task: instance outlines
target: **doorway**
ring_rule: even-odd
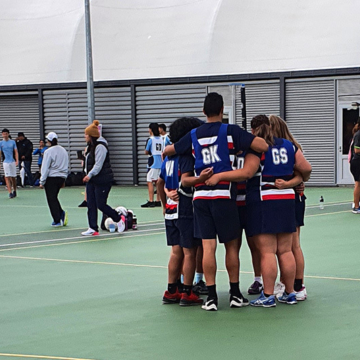
[[[337,144],[337,183],[344,185],[353,184],[354,182],[352,175],[350,171],[350,166],[348,160],[348,156],[350,145],[352,138],[352,130],[359,117],[359,109],[352,109],[350,103],[343,103],[339,104],[338,111],[338,119]]]

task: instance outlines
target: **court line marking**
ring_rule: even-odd
[[[4,255],[0,255],[0,258],[16,259],[23,260],[45,261],[50,262],[70,263],[87,264],[101,265],[120,266],[135,267],[156,268],[167,269],[167,266],[163,265],[157,265],[135,264],[130,263],[108,262],[96,261],[82,260],[60,259],[50,258],[34,257],[22,256]],[[353,281],[360,282],[360,278],[350,278],[340,277],[326,276],[306,275],[305,278],[318,279],[330,280]],[[253,274],[253,271],[240,271],[241,274]],[[228,272],[224,269],[219,269],[216,271],[223,272]]]
[[[1,234],[0,237],[18,236],[23,235],[27,235],[43,233],[51,233],[69,231],[76,230],[80,230],[85,228],[83,227],[79,228],[75,228],[63,227],[59,229],[54,229],[54,228],[47,230],[38,231],[22,233],[8,234]],[[153,225],[164,224],[164,221],[160,221],[156,220],[157,221],[141,222],[140,225],[138,224],[140,227],[145,224],[151,226]]]
[[[59,242],[76,239],[86,239],[86,237],[85,237],[81,235],[81,236],[65,238],[55,239],[38,240],[34,241],[26,242],[13,243],[5,244],[1,244],[0,247],[10,246],[14,246],[31,244],[46,243]],[[112,235],[106,234],[97,235],[100,237],[110,236],[109,240],[115,238],[115,235],[120,235],[117,232]],[[158,229],[145,229],[143,230],[137,230],[137,233],[141,233],[155,231],[160,230]],[[125,238],[132,237],[132,236],[125,233],[124,233],[122,237],[127,237]],[[82,241],[79,242],[86,242],[86,240]]]
[[[5,249],[0,249],[0,252],[10,251],[26,249],[44,247],[54,246],[69,245],[82,243],[97,242],[109,240],[114,239],[118,239],[120,238],[110,237],[111,238],[98,239],[99,236],[96,236],[97,239],[87,240],[77,241],[62,243],[43,244],[41,245],[27,246],[15,248]],[[126,238],[130,238],[142,236],[144,235],[142,234],[138,235],[133,235],[125,236]],[[152,233],[148,235],[154,235],[163,234],[166,232],[164,231],[160,231],[162,232]],[[157,231],[154,229],[150,230],[148,231]],[[81,237],[84,238],[86,237]]]
[[[322,216],[329,215],[344,213],[350,213],[350,210],[344,210],[346,211],[331,212],[318,214],[306,215],[305,214],[305,218],[310,217]]]
[[[22,358],[39,359],[43,359],[62,360],[95,360],[93,359],[73,358],[67,357],[46,356],[42,355],[34,355],[18,354],[14,354],[0,353],[0,357],[13,357]]]
[[[337,206],[343,205],[347,205],[352,204],[352,200],[350,200],[346,202],[331,202],[324,204],[324,207]],[[309,209],[317,208],[320,206],[318,205],[306,205],[306,208]]]

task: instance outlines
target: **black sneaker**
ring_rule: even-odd
[[[207,298],[206,302],[202,305],[202,309],[206,310],[207,311],[217,311],[217,299],[209,298]]]
[[[248,289],[248,294],[250,295],[254,295],[261,294],[262,290],[263,290],[263,286],[260,282],[256,281],[253,282]]]
[[[154,201],[155,207],[161,207],[161,201],[155,201],[155,203]]]
[[[15,191],[13,191],[13,197],[14,199],[17,195],[17,192]]]
[[[10,193],[9,196],[10,199],[14,198],[14,197],[13,193]]]
[[[202,280],[201,279],[198,283],[194,283],[193,288],[193,292],[198,295],[208,295],[208,289],[204,281]]]
[[[153,202],[147,201],[147,203],[141,205],[141,208],[150,208],[155,207],[155,203]]]
[[[249,305],[249,300],[243,297],[243,296],[240,292],[240,296],[230,295],[230,307],[233,308],[237,308],[244,307]]]
[[[85,200],[80,204],[79,203],[78,207],[87,207],[87,201]]]

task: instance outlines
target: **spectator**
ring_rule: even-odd
[[[38,165],[40,171],[41,169],[41,168],[44,152],[49,148],[45,145],[45,141],[44,140],[40,140],[39,143],[39,147],[34,150],[33,155],[39,155],[38,161]]]
[[[21,170],[21,165],[22,161],[24,166],[25,172],[28,178],[29,184],[31,186],[33,186],[33,179],[31,171],[31,166],[33,149],[33,145],[31,141],[25,137],[24,133],[23,132],[19,132],[16,140],[16,144],[18,149],[19,157],[19,170]]]
[[[159,124],[159,133],[161,137],[163,140],[164,148],[168,145],[172,144],[166,132],[166,125],[164,124]]]
[[[62,146],[58,145],[58,135],[54,132],[50,132],[46,138],[49,149],[44,154],[41,172],[40,187],[45,189],[46,197],[53,221],[51,225],[54,227],[67,226],[68,218],[67,212],[63,210],[59,201],[58,196],[60,189],[64,187],[68,172],[68,155],[66,151]]]
[[[2,155],[3,162],[4,174],[6,184],[9,194],[10,199],[17,197],[16,188],[16,166],[18,165],[19,159],[18,153],[15,141],[11,140],[8,129],[4,128],[2,132],[3,141],[0,142],[0,147]]]

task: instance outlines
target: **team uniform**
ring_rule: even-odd
[[[350,170],[354,178],[354,181],[360,181],[360,154],[356,154],[354,150],[354,148],[360,149],[360,130],[354,134],[353,140],[351,144],[350,155]]]
[[[246,227],[246,220],[247,216],[246,205],[246,181],[240,181],[242,182],[237,182],[236,187],[237,191],[236,196],[236,202],[239,218],[240,225],[240,229],[241,233]],[[233,168],[236,169],[242,169],[244,165],[245,156],[245,152],[241,152],[241,154],[237,154]]]
[[[162,141],[163,139],[163,144],[164,148],[169,145],[171,145],[171,142],[168,136],[169,135],[161,135]]]
[[[223,124],[219,122],[207,123],[193,130],[175,144],[175,149],[178,154],[185,154],[192,150],[195,161],[195,172],[198,177],[203,170],[212,166],[214,174],[232,170],[232,165],[235,159],[235,154],[241,150],[245,151],[249,149],[254,137],[253,135],[243,130],[236,125]],[[222,181],[214,186],[208,186],[204,183],[196,184],[193,198],[194,210],[195,237],[203,239],[215,239],[217,234],[220,242],[225,243],[239,237],[240,233],[240,226],[236,203],[236,184],[226,181]]]
[[[3,159],[3,165],[4,173],[5,177],[16,177],[16,165],[14,156],[14,152],[17,148],[16,143],[14,140],[10,139],[8,141],[2,140],[0,143],[0,149],[2,153]]]
[[[178,203],[168,198],[165,211],[165,220],[167,240],[167,244],[170,246],[178,245],[184,248],[192,248],[201,245],[201,239],[194,239],[193,220],[193,208],[192,204],[193,188],[181,186],[181,174],[189,172],[193,172],[194,166],[194,160],[190,155],[184,156],[178,156],[166,157],[162,165],[160,177],[165,181],[165,187],[169,190],[178,190],[179,199]]]
[[[290,180],[293,176],[293,170],[295,162],[295,154],[298,148],[289,141],[284,139],[274,138],[275,145],[269,147],[268,151],[262,155],[259,170],[252,179],[247,182],[246,194],[248,218],[247,219],[247,235],[251,236],[263,234],[291,233],[296,231],[295,216],[295,193],[294,189],[277,189],[275,186],[276,179]]]
[[[304,226],[305,205],[306,195],[305,197],[304,193],[298,194],[300,193],[295,192],[295,215],[296,227],[299,227]]]
[[[147,182],[156,182],[158,179],[160,174],[162,161],[161,157],[164,145],[163,140],[160,136],[152,136],[147,140],[146,147],[146,151],[148,151],[150,155],[148,161],[148,165]]]

